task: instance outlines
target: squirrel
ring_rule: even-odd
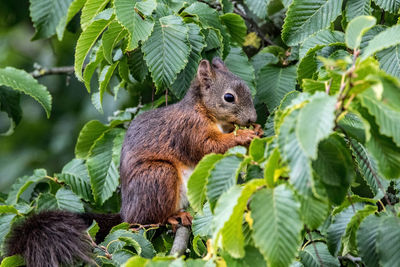
[[[262,136],[263,132],[259,124],[255,124],[257,116],[253,103],[251,93],[245,82],[229,71],[220,58],[214,58],[211,63],[207,60],[200,61],[196,75],[184,98],[175,104],[142,113],[134,118],[127,131],[122,147],[120,165],[121,190],[122,200],[120,214],[106,214],[76,213],[65,211],[46,211],[30,216],[13,228],[6,242],[7,255],[20,254],[24,257],[27,265],[36,267],[73,265],[77,260],[93,264],[91,246],[86,230],[95,219],[100,229],[95,241],[103,239],[112,227],[121,222],[144,224],[176,223],[179,217],[183,225],[191,225],[191,215],[181,211],[189,205],[186,193],[187,182],[196,164],[208,153],[225,153],[228,149],[238,145],[248,146],[253,138]],[[243,126],[253,125],[254,129],[239,129],[234,133],[235,124]]]

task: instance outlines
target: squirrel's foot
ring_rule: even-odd
[[[167,222],[171,224],[173,231],[175,232],[178,225],[189,226],[191,226],[193,218],[190,214],[189,212],[183,211],[179,211],[179,212],[175,214],[167,219]]]

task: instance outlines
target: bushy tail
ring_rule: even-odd
[[[92,256],[92,247],[91,242],[86,231],[94,219],[99,223],[100,229],[100,234],[104,236],[110,230],[112,226],[118,224],[121,220],[119,215],[95,214],[81,214],[64,211],[44,211],[29,217],[15,226],[12,230],[6,242],[6,250],[8,255],[21,254],[24,258],[27,266],[43,267],[66,266],[73,266],[78,262],[82,261],[90,264],[94,263]]]

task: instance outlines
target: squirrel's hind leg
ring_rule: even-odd
[[[180,182],[178,171],[173,164],[167,161],[157,161],[147,161],[133,168],[133,173],[130,174],[130,178],[122,189],[122,199],[121,214],[123,221],[131,223],[146,224],[165,223],[170,216],[176,213],[179,208],[180,192],[181,180]]]

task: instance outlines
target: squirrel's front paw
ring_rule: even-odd
[[[260,124],[253,124],[254,128],[254,131],[258,137],[262,137],[264,133],[264,132]]]
[[[244,129],[238,129],[236,133],[236,138],[235,138],[238,145],[248,146],[254,138],[258,137],[256,132],[254,130]]]

